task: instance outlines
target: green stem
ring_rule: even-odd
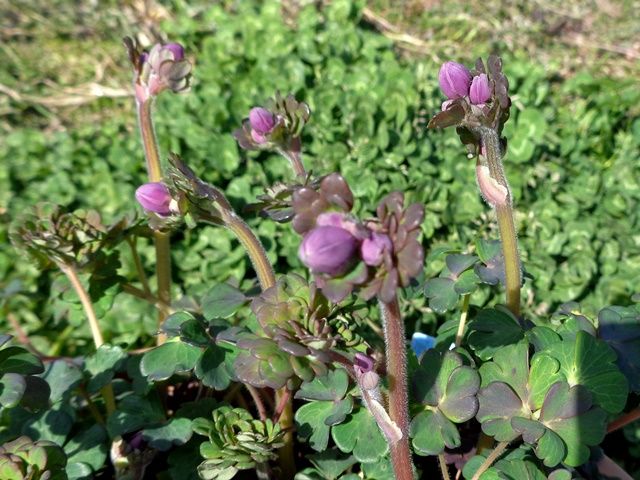
[[[512,199],[511,194],[502,165],[499,137],[495,130],[485,127],[479,127],[482,142],[486,150],[487,165],[491,176],[495,181],[506,189],[507,195],[506,202],[494,206],[496,212],[500,234],[505,264],[506,292],[506,305],[515,316],[520,316],[521,267],[517,243],[517,238],[513,215]]]
[[[438,457],[439,464],[443,480],[450,480],[450,477],[444,454],[439,454]]]
[[[76,270],[72,265],[64,264],[58,264],[61,271],[66,275],[79,298],[85,312],[90,328],[96,349],[103,345],[104,341],[92,303],[88,293],[82,284]],[[115,410],[115,400],[111,384],[100,389],[106,405],[107,414],[112,414]]]
[[[279,153],[287,159],[288,159],[296,176],[302,178],[306,177],[306,173],[301,157],[301,153],[298,151],[291,151],[279,150]]]
[[[455,346],[458,347],[461,345],[464,336],[464,332],[468,315],[468,312],[470,300],[470,294],[464,294],[463,297],[463,301],[462,310],[461,314],[458,328],[455,339]]]
[[[403,320],[401,316],[397,299],[389,303],[379,302],[380,309],[384,327],[389,395],[389,416],[402,432],[402,438],[390,447],[391,458],[396,480],[413,480],[413,467],[409,445],[409,427],[408,394],[406,371],[406,344]]]
[[[162,179],[162,172],[159,153],[152,118],[152,108],[153,98],[143,102],[137,102],[139,127],[143,144],[149,181],[159,183]],[[156,296],[165,304],[170,306],[171,271],[170,242],[168,234],[161,232],[154,232],[154,240],[156,252],[156,272],[158,292]],[[167,308],[161,308],[158,313],[158,326],[162,324],[168,315]],[[165,339],[164,335],[158,335],[157,344],[163,343]]]
[[[494,462],[501,456],[509,444],[509,442],[500,442],[492,451],[486,459],[480,466],[473,476],[471,480],[478,480],[485,471],[489,469]]]
[[[137,237],[135,238],[127,237],[127,244],[129,245],[136,270],[140,281],[143,287],[144,292],[149,295],[152,295],[147,276],[146,275],[141,259],[137,250]]]
[[[266,253],[260,241],[247,224],[233,211],[228,211],[223,214],[223,219],[226,227],[232,231],[243,246],[247,252],[258,277],[261,288],[263,291],[275,285],[275,275],[272,267],[266,255]]]

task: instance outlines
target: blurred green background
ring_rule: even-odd
[[[125,1],[21,0],[0,4],[0,289],[3,305],[0,332],[20,326],[44,352],[75,354],[90,342],[79,308],[65,297],[65,281],[48,272],[42,273],[15,252],[7,238],[8,224],[29,206],[42,201],[99,210],[107,221],[137,208],[132,192],[146,178],[130,90],[131,72],[120,38],[135,35],[144,45],[169,40],[182,42],[195,65],[192,91],[185,95],[162,95],[157,104],[156,123],[162,152],[177,151],[205,179],[224,188],[238,209],[251,202],[267,184],[290,176],[286,162],[270,154],[239,151],[231,134],[252,106],[260,105],[278,89],[310,104],[313,116],[303,136],[304,164],[317,173],[339,170],[348,178],[358,199],[357,210],[365,216],[386,192],[399,188],[426,205],[425,244],[428,250],[444,244],[466,251],[478,236],[497,239],[496,223],[476,192],[474,167],[453,131],[426,131],[426,123],[443,100],[437,84],[439,63],[451,59],[472,65],[477,57],[500,53],[511,85],[513,108],[505,133],[510,143],[505,165],[514,194],[524,267],[532,275],[525,288],[526,313],[542,316],[568,300],[579,301],[588,315],[611,303],[627,304],[640,283],[640,62],[640,28],[633,2],[598,1],[474,2],[426,0],[330,1]],[[175,291],[198,297],[210,282],[254,276],[246,259],[233,237],[218,228],[176,233],[173,250]],[[118,295],[102,301],[99,307],[108,340],[133,344],[148,341],[156,325],[151,309]],[[252,220],[280,272],[301,267],[295,253],[299,239],[288,226]],[[419,300],[411,307],[415,328],[433,332],[436,316]],[[473,295],[472,304],[481,305],[502,300],[488,290]],[[142,244],[143,259],[152,272],[152,247]],[[127,251],[121,274],[135,278]],[[436,274],[442,263],[427,264],[427,274]]]

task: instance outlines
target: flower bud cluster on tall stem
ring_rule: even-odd
[[[489,56],[486,69],[482,61],[478,60],[473,71],[461,64],[452,61],[446,62],[441,66],[439,73],[439,82],[441,90],[448,99],[442,105],[442,111],[434,116],[429,123],[430,128],[444,128],[455,125],[459,136],[470,152],[477,157],[476,168],[477,183],[482,197],[496,212],[505,262],[505,278],[508,308],[518,317],[520,310],[521,269],[513,213],[511,193],[501,160],[507,143],[500,136],[504,124],[509,118],[510,99],[508,95],[508,82],[502,71],[502,62],[497,56]]]
[[[165,90],[170,90],[176,93],[187,91],[189,87],[191,64],[185,59],[184,48],[178,43],[155,44],[148,53],[140,50],[132,39],[126,37],[124,41],[134,70],[133,82],[140,130],[146,161],[149,183],[141,186],[136,192],[136,199],[148,213],[157,215],[161,219],[177,212],[177,207],[166,186],[162,183],[163,177],[160,155],[152,119],[152,107],[154,99]],[[156,273],[158,288],[158,299],[165,305],[170,305],[171,275],[170,241],[169,234],[156,228],[154,232],[154,240],[156,252]],[[162,325],[168,314],[168,308],[160,308],[158,322]],[[162,344],[163,336],[158,336],[158,342]]]

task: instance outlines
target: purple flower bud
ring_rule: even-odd
[[[472,104],[477,104],[475,105],[483,104],[488,101],[491,96],[491,91],[488,76],[485,74],[481,74],[473,78],[470,88],[469,94],[469,98]]]
[[[383,253],[386,251],[391,251],[393,247],[390,239],[387,235],[374,232],[372,232],[370,238],[364,240],[361,245],[361,255],[364,262],[368,265],[373,266],[377,266],[381,264],[383,260]]]
[[[152,182],[141,185],[135,192],[136,199],[145,210],[156,213],[160,215],[169,215],[171,212],[170,205],[172,198],[168,189],[162,182]]]
[[[180,61],[184,59],[184,50],[183,46],[177,43],[168,43],[164,45],[163,44],[162,48],[169,51],[173,54],[173,58],[175,62]]]
[[[313,229],[305,235],[299,249],[299,256],[302,262],[314,272],[319,273],[324,273],[333,276],[337,276],[346,272],[353,260],[358,247],[358,241],[351,233],[339,227],[331,226],[321,226]]]
[[[468,95],[472,79],[470,71],[463,65],[452,61],[448,61],[443,64],[439,71],[439,82],[442,92],[450,99],[454,99]]]
[[[274,127],[276,122],[275,116],[269,111],[263,108],[259,107],[255,107],[250,110],[249,117],[249,122],[251,127],[253,131],[260,135],[264,135],[270,133]]]
[[[369,356],[359,352],[355,354],[353,362],[355,369],[357,373],[362,374],[373,371],[374,367],[374,362],[373,358]]]

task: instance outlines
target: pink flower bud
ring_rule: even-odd
[[[489,100],[491,96],[491,90],[488,77],[486,74],[481,74],[473,78],[470,88],[469,94],[469,98],[472,104],[478,105],[483,104]]]
[[[442,92],[450,99],[455,99],[468,95],[472,79],[470,71],[463,65],[452,61],[448,61],[443,64],[439,71],[439,82]]]
[[[172,198],[168,189],[162,182],[152,182],[141,185],[135,192],[136,199],[145,210],[164,216],[171,213],[170,205]]]
[[[184,57],[184,50],[183,46],[177,43],[168,43],[162,46],[163,50],[167,50],[171,52],[173,56],[174,61],[180,61],[185,58]]]
[[[368,265],[373,266],[377,266],[381,264],[383,260],[383,253],[386,251],[391,251],[393,247],[391,240],[387,235],[374,232],[372,232],[370,238],[364,240],[361,245],[361,255],[364,262]]]
[[[249,117],[249,121],[251,128],[255,132],[260,135],[264,135],[270,133],[274,127],[276,122],[275,116],[269,111],[263,108],[259,107],[255,107],[250,110]]]
[[[359,352],[355,354],[353,362],[355,371],[360,374],[362,374],[373,371],[375,364],[373,358],[369,356]]]
[[[339,227],[331,226],[321,226],[313,229],[305,235],[299,249],[299,256],[302,262],[315,273],[324,273],[333,276],[337,276],[346,272],[353,262],[358,246],[358,241],[351,233]]]

